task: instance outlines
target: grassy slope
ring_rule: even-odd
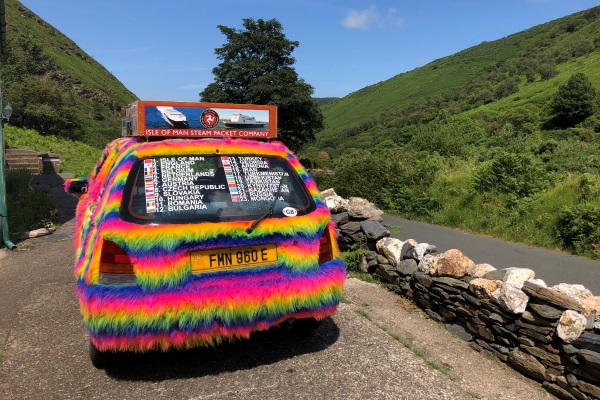
[[[125,87],[122,83],[100,64],[78,47],[75,43],[52,26],[44,21],[16,0],[6,0],[7,37],[21,35],[26,35],[42,48],[47,55],[51,56],[61,71],[65,83],[77,93],[75,98],[79,107],[82,118],[90,128],[112,128],[118,131],[120,127],[120,107],[129,103],[137,98],[134,94]],[[104,118],[101,122],[90,118],[94,107],[99,107]]]
[[[479,45],[433,62],[424,66],[360,90],[322,107],[325,120],[325,127],[317,136],[317,145],[321,147],[337,147],[347,140],[340,135],[345,129],[356,126],[380,116],[383,117],[380,125],[386,126],[386,116],[391,115],[405,107],[430,97],[442,94],[464,86],[474,77],[499,61],[513,59],[519,56],[523,50],[531,46],[540,36],[572,20],[578,19],[581,13],[546,23],[492,42],[484,42]],[[543,84],[527,88],[528,92],[524,92],[517,95],[523,103],[531,100],[530,95],[542,96],[546,100],[559,84],[566,80],[570,75],[564,74]],[[562,40],[557,45],[577,40],[581,37],[593,38],[598,29],[598,20]],[[592,66],[584,71],[596,86],[600,86],[599,71]],[[580,66],[564,65],[559,68],[564,72],[579,70]],[[360,141],[366,141],[364,148],[372,146],[367,135],[359,136]],[[494,103],[490,107],[502,107]]]
[[[47,151],[60,154],[61,160],[61,172],[68,172],[78,176],[88,177],[93,168],[96,164],[101,154],[101,150],[82,143],[66,139],[59,138],[52,136],[45,136],[39,135],[35,130],[22,129],[10,126],[5,126],[5,138],[8,147],[41,151]]]

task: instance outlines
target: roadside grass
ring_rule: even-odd
[[[74,141],[53,136],[42,136],[34,130],[17,128],[9,125],[5,127],[5,138],[8,147],[56,153],[60,155],[61,164],[60,171],[71,173],[77,177],[87,177],[97,163],[101,154],[101,150],[80,142]]]
[[[397,334],[391,332],[384,326],[373,321],[373,319],[368,312],[359,308],[354,311],[369,321],[378,328],[387,334],[417,356],[424,360],[429,366],[445,375],[448,379],[454,382],[460,379],[457,375],[453,373],[450,369],[441,363],[431,358],[424,350],[419,348],[406,339]]]

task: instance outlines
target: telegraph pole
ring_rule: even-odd
[[[11,250],[16,247],[10,240],[8,225],[5,178],[5,155],[4,122],[4,118],[0,115],[0,229],[0,236],[5,246]],[[0,63],[6,51],[6,33],[5,0],[0,0]],[[2,97],[2,83],[0,79],[0,111],[3,110]]]

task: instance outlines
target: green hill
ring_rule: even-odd
[[[319,132],[315,143],[305,146],[300,153],[304,162],[313,168],[333,170],[334,174],[316,175],[319,187],[334,187],[341,196],[364,196],[386,210],[407,217],[538,246],[564,249],[592,257],[600,257],[600,68],[600,6],[490,42],[486,42],[358,91],[321,107],[324,114],[325,128]]]
[[[400,129],[412,123],[420,123],[438,117],[442,112],[446,115],[455,115],[484,104],[498,102],[498,87],[507,80],[517,80],[519,103],[531,101],[543,102],[552,96],[557,84],[567,79],[569,75],[579,70],[584,71],[596,86],[600,87],[600,77],[594,59],[598,55],[600,20],[600,6],[546,23],[492,42],[486,42],[363,89],[323,106],[325,128],[317,136],[317,142],[313,148],[324,149],[336,156],[351,148],[368,148],[397,134]],[[552,76],[556,68],[560,74]]]
[[[131,92],[113,75],[59,31],[32,12],[17,0],[6,0],[6,23],[7,53],[3,58],[0,72],[2,77],[5,105],[8,101],[14,109],[11,124],[24,128],[34,129],[42,134],[66,137],[88,143],[98,147],[103,147],[109,139],[120,134],[120,115],[121,107],[135,100],[136,96]]]

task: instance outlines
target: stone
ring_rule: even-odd
[[[391,266],[389,265],[378,265],[377,270],[384,279],[386,281],[393,284],[398,284],[399,280],[399,276],[395,269]]]
[[[526,310],[522,315],[522,319],[530,323],[535,325],[555,327],[558,323],[557,320],[543,318],[533,311],[530,311]]]
[[[482,325],[478,325],[467,322],[467,328],[480,337],[487,340],[492,342],[496,340],[492,332],[486,327]]]
[[[561,359],[559,355],[550,353],[543,350],[538,347],[534,346],[527,346],[521,345],[521,348],[530,354],[535,356],[539,359],[543,359],[553,364],[561,364]]]
[[[426,309],[425,311],[428,316],[432,319],[438,322],[444,322],[444,319],[439,314],[434,311],[430,309]]]
[[[600,353],[590,350],[586,349],[582,349],[579,353],[579,356],[584,360],[585,364],[589,364],[595,368],[600,369]]]
[[[592,292],[584,287],[583,285],[579,284],[571,284],[561,283],[550,288],[556,290],[557,290],[576,300],[580,302],[583,300],[593,297]]]
[[[561,317],[558,324],[556,331],[558,337],[562,339],[566,343],[571,343],[577,339],[584,332],[587,321],[586,317],[579,313],[571,310],[566,310]]]
[[[550,343],[553,341],[553,337],[549,335],[545,335],[541,333],[534,330],[522,328],[520,329],[519,330],[519,334],[527,336],[536,340],[543,343]]]
[[[360,222],[356,221],[351,221],[343,225],[339,226],[341,233],[345,235],[350,236],[361,231],[361,226]]]
[[[367,251],[365,254],[365,256],[368,261],[375,260],[376,260],[378,253],[374,251]]]
[[[562,351],[569,355],[576,354],[579,352],[579,349],[574,346],[570,344],[562,343],[564,344],[561,344]]]
[[[418,271],[418,265],[415,259],[405,259],[400,261],[400,263],[397,268],[398,272],[404,275],[414,275],[412,274]]]
[[[374,220],[368,220],[360,222],[361,230],[366,234],[367,240],[376,241],[381,239],[390,235],[390,231],[382,224]]]
[[[527,330],[534,331],[547,336],[552,335],[555,331],[555,329],[551,327],[546,327],[529,324],[521,320],[517,320],[516,325],[521,329]]]
[[[344,212],[348,211],[349,204],[347,200],[338,195],[333,191],[332,193],[327,190],[321,193],[324,197],[324,201],[331,213],[337,213]]]
[[[435,259],[429,273],[433,276],[448,276],[458,278],[465,276],[468,270],[472,269],[475,265],[473,261],[467,257],[459,250],[455,249],[451,249],[441,254],[441,257]]]
[[[378,267],[370,267],[366,259],[367,258],[363,256],[359,265],[359,270],[366,273],[371,273]]]
[[[530,279],[534,278],[535,274],[533,270],[525,268],[507,268],[505,269],[497,270],[489,272],[483,276],[485,279],[496,280],[501,280],[502,282],[514,285],[522,285],[526,281]]]
[[[321,195],[324,199],[325,198],[333,196],[337,196],[337,194],[333,188],[329,188],[322,191],[321,190]]]
[[[571,394],[565,389],[561,387],[558,385],[546,381],[544,382],[543,382],[542,386],[547,392],[560,399],[567,400],[577,400],[577,397],[576,397]]]
[[[472,295],[468,292],[466,291],[462,291],[461,294],[465,300],[472,304],[476,306],[480,306],[481,305],[481,301],[476,297]]]
[[[473,340],[473,336],[467,331],[463,325],[456,323],[452,323],[454,324],[447,323],[446,326],[447,330],[454,335],[463,340],[468,342],[469,341]]]
[[[350,217],[357,219],[367,219],[381,216],[384,212],[378,208],[372,203],[365,199],[360,198],[356,197],[351,197],[348,202],[347,210]]]
[[[581,301],[581,304],[585,310],[584,315],[589,315],[593,314],[596,316],[596,320],[600,315],[600,296],[592,296]]]
[[[394,267],[398,266],[401,260],[402,248],[404,246],[404,242],[398,239],[394,238],[387,237],[377,241],[376,246],[378,253],[384,255]]]
[[[540,344],[540,348],[553,354],[560,354],[560,350],[558,347],[558,343],[550,343],[546,344]]]
[[[496,271],[496,268],[489,264],[485,263],[479,263],[481,264],[477,264],[467,272],[467,276],[468,275],[475,278],[483,278],[484,275],[492,271]]]
[[[585,330],[593,330],[594,328],[596,317],[596,311],[594,311],[586,316],[587,321],[586,325]],[[586,315],[585,312],[583,313],[584,317]]]
[[[513,349],[508,356],[508,363],[514,368],[518,370],[528,376],[540,381],[544,381],[546,377],[546,370],[543,364],[541,363],[533,356],[517,349]]]
[[[600,384],[600,370],[587,365],[584,369],[581,365],[567,364],[567,368],[569,372],[577,376],[579,380],[578,384],[584,379],[598,385]]]
[[[428,254],[430,255],[425,255],[422,260],[418,263],[419,269],[419,271],[429,274],[432,266],[435,259],[441,257],[440,253],[435,255]]]
[[[376,258],[378,263],[381,264],[390,264],[389,260],[384,256],[378,253]]]
[[[583,381],[580,380],[578,383],[578,387],[581,391],[589,394],[597,398],[600,398],[600,387],[587,382]]]
[[[530,338],[526,336],[519,336],[518,339],[519,342],[527,346],[535,346],[536,344],[536,342]]]
[[[431,254],[436,252],[437,248],[433,245],[426,243],[419,243],[408,251],[406,255],[408,257],[416,260],[421,261],[425,255]]]
[[[529,279],[529,281],[533,283],[543,287],[547,287],[547,285],[545,281],[541,279]]]
[[[542,317],[548,319],[559,319],[564,311],[565,310],[555,308],[544,304],[537,304],[530,301],[527,306],[532,309],[536,313]]]
[[[469,291],[479,298],[479,299],[490,298],[493,292],[497,290],[501,284],[501,282],[480,278],[474,278],[469,284]]]
[[[590,333],[592,332],[584,332],[580,337],[573,342],[573,345],[581,349],[589,349],[594,351],[600,348],[600,334]]]
[[[335,222],[336,226],[339,226],[349,222],[349,216],[347,212],[339,212],[341,213],[336,213],[331,215],[332,220]]]
[[[530,281],[526,281],[523,285],[522,290],[529,296],[551,304],[560,308],[568,309],[580,312],[585,310],[576,299],[574,299],[560,291],[539,285]]]
[[[529,298],[520,288],[515,285],[507,283],[492,293],[491,299],[499,305],[504,310],[514,314],[521,314],[525,311]]]
[[[430,288],[430,293],[435,295],[442,300],[448,300],[449,298],[448,294],[442,289],[438,286],[433,286],[435,287]]]
[[[414,257],[410,257],[409,255],[418,244],[414,239],[408,239],[404,242],[400,252],[400,256],[401,260],[409,259],[413,259],[414,261]]]
[[[461,280],[449,277],[434,277],[433,280],[434,282],[443,284],[456,289],[457,292],[460,293],[462,288],[463,289],[467,289],[469,286],[469,284]]]
[[[420,271],[416,271],[413,275],[416,280],[425,288],[429,288],[432,284],[433,282],[432,277],[425,273]]]

